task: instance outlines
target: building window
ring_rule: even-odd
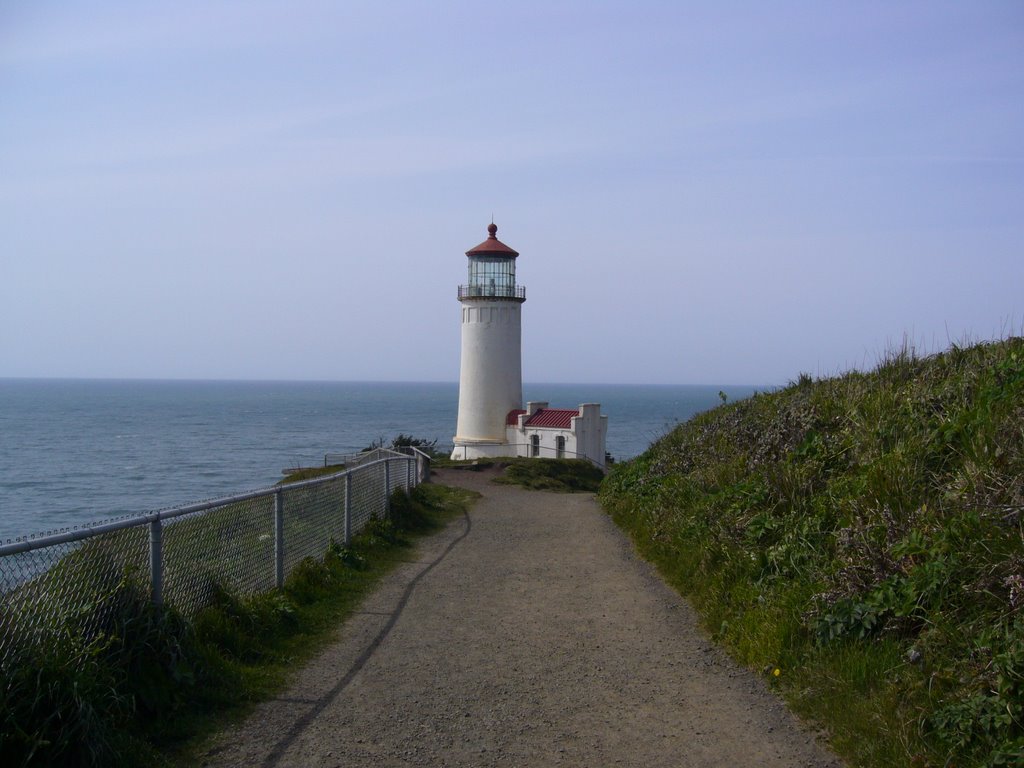
[[[565,452],[565,436],[556,436],[556,455],[558,459],[564,458]]]
[[[535,434],[531,436],[531,457],[540,457],[540,436]]]

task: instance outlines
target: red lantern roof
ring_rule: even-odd
[[[503,243],[496,238],[497,226],[492,222],[488,227],[489,236],[485,241],[466,252],[466,256],[501,256],[514,258],[518,256],[518,252]]]

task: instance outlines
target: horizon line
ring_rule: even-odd
[[[418,379],[338,379],[320,378],[298,379],[276,378],[217,378],[183,377],[107,376],[14,376],[0,375],[0,381],[128,382],[177,383],[221,383],[314,384],[440,384],[458,386],[458,380]],[[765,383],[753,384],[747,383],[653,382],[616,381],[524,381],[522,386],[626,386],[649,387],[735,387],[752,388],[785,386],[778,383]]]

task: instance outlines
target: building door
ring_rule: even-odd
[[[540,457],[540,440],[539,435],[535,434],[531,436],[531,457]]]
[[[557,458],[564,458],[565,452],[565,436],[556,436],[556,454]]]

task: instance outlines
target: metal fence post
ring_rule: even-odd
[[[406,490],[411,491],[414,486],[413,479],[413,466],[416,460],[415,455],[406,461]]]
[[[274,535],[275,547],[274,580],[275,587],[280,588],[284,586],[284,506],[283,491],[279,490],[274,493]]]
[[[150,559],[151,593],[152,602],[157,606],[161,606],[163,602],[162,534],[162,520],[158,518],[150,522]]]
[[[352,474],[351,471],[345,475],[345,494],[344,517],[344,542],[346,546],[350,543],[352,534],[351,525],[352,489]]]
[[[384,485],[385,491],[384,516],[386,517],[390,511],[391,472],[390,469],[391,459],[385,459],[385,481]]]

